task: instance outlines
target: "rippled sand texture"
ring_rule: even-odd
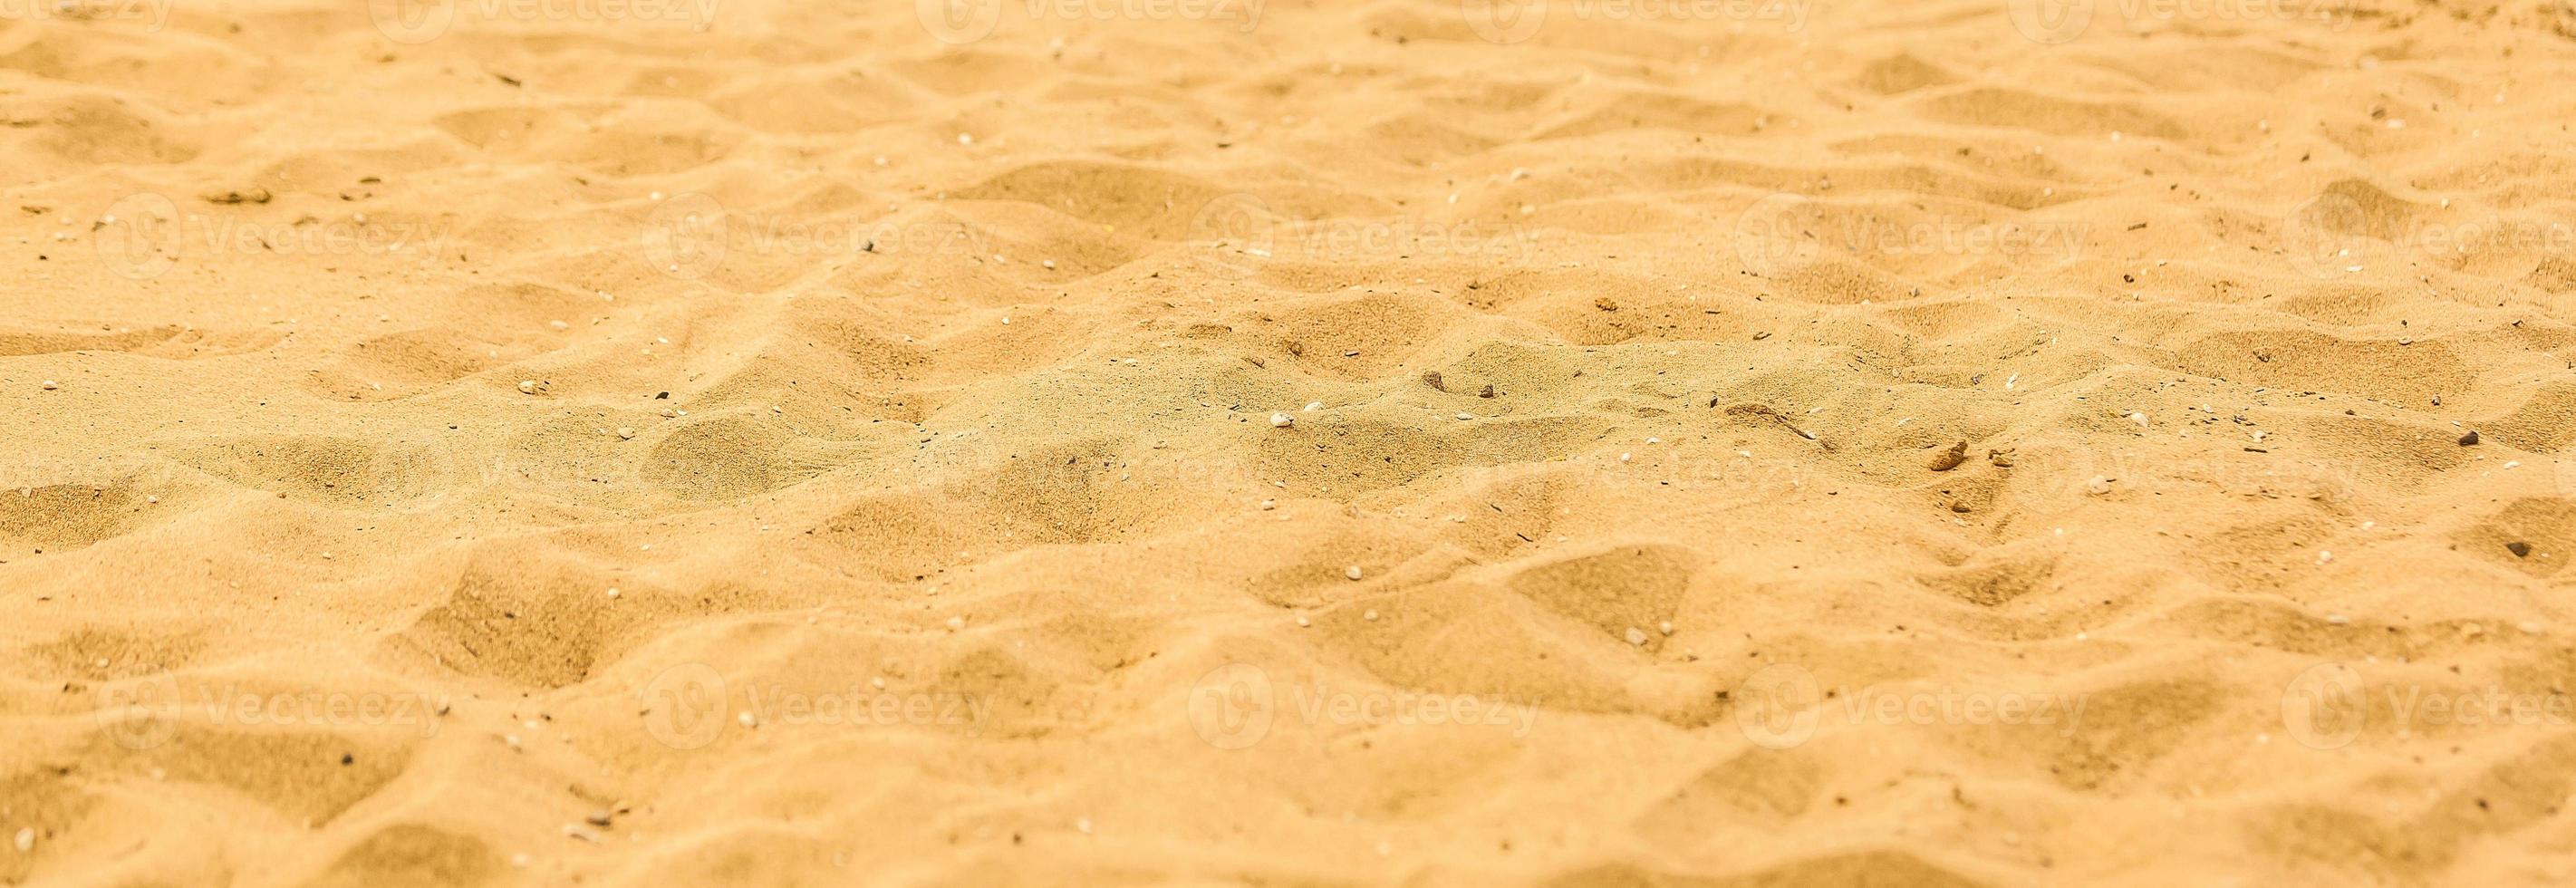
[[[578,6],[420,6],[19,4],[0,25],[10,282],[0,343],[0,883],[76,886],[1211,884],[1883,885],[2544,884],[2576,871],[2576,370],[2576,11],[2530,0],[2273,6],[1936,2],[1809,5],[1417,2],[998,7],[925,17],[908,2]]]

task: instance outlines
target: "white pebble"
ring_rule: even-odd
[[[617,599],[621,597],[622,593],[618,588],[612,587],[606,591],[606,596],[611,599]]]
[[[1356,581],[1361,579],[1363,575],[1361,567],[1354,565],[1346,568],[1344,574],[1348,579]]]
[[[619,427],[616,434],[622,439],[632,440],[637,433],[630,427]]]
[[[41,387],[45,390],[55,390],[59,387],[57,381],[48,379],[42,382]]]
[[[1293,417],[1285,413],[1273,413],[1270,418],[1270,424],[1275,428],[1285,428],[1291,426],[1295,421]]]
[[[2111,479],[2100,476],[2096,476],[2087,482],[2087,492],[2096,496],[2108,494],[2112,489]]]
[[[1376,621],[1378,618],[1378,611],[1371,609],[1364,612],[1363,617],[1364,621]]]
[[[738,713],[737,719],[740,724],[747,728],[753,728],[757,727],[757,720],[753,713],[747,710]]]
[[[537,386],[537,382],[533,380],[524,380],[518,383],[518,388],[522,393],[533,394],[536,390]]]
[[[1275,509],[1276,505],[1275,500],[1269,499],[1260,500],[1259,508],[1263,510],[1270,510]]]
[[[22,853],[31,852],[36,836],[35,830],[31,828],[23,828],[15,834],[14,843],[17,850]]]
[[[1642,646],[1648,641],[1648,637],[1643,630],[1635,627],[1629,627],[1625,632],[1625,639],[1633,646]]]
[[[946,624],[949,630],[954,631],[961,631],[965,626],[967,621],[962,617],[951,617]]]
[[[2141,427],[2148,427],[2150,423],[2148,417],[2142,412],[2133,411],[2127,415],[2127,418]]]

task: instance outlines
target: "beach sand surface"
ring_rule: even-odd
[[[1498,885],[2550,884],[2576,870],[2576,453],[2575,14],[2561,3],[1461,2],[995,3],[136,3],[0,10],[0,243],[11,266],[0,336],[0,883],[53,886]]]

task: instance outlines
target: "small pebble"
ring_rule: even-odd
[[[1371,609],[1364,612],[1363,617],[1364,621],[1376,621],[1378,618],[1378,611]]]
[[[518,383],[518,388],[522,393],[531,394],[535,393],[537,386],[537,382],[533,380],[524,380]]]
[[[2527,557],[2532,548],[2529,543],[2522,541],[2514,541],[2506,543],[2506,548],[2517,557]]]
[[[2105,495],[2112,491],[2112,479],[2100,476],[2096,476],[2087,482],[2087,492],[2093,495]]]
[[[632,440],[637,433],[630,427],[618,427],[617,432],[618,438]]]
[[[56,381],[48,379],[42,382],[41,387],[45,390],[57,390],[59,386]]]
[[[951,617],[947,622],[947,626],[950,631],[960,631],[965,627],[966,623],[963,617]]]
[[[1270,510],[1275,509],[1276,505],[1275,500],[1269,499],[1264,499],[1259,503],[1259,508],[1263,510]]]
[[[612,587],[606,591],[606,596],[611,599],[618,599],[623,595],[618,588]]]
[[[1274,412],[1270,418],[1270,424],[1275,428],[1286,428],[1292,426],[1295,420],[1290,414]]]
[[[1643,630],[1636,627],[1630,627],[1625,630],[1625,639],[1633,646],[1642,646],[1648,641],[1648,637]]]
[[[22,853],[31,852],[37,834],[33,828],[23,828],[15,834],[14,843],[17,850]]]
[[[1309,402],[1304,408],[1304,412],[1314,412],[1323,409],[1324,405],[1320,402]]]
[[[1362,569],[1358,566],[1354,565],[1346,568],[1344,575],[1350,580],[1360,580],[1363,575]]]
[[[2481,439],[2478,432],[2473,430],[2468,432],[2458,439],[2458,443],[2463,446],[2474,446],[2479,444]]]

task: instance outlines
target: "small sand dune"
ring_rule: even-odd
[[[0,884],[60,886],[1535,885],[2551,884],[2576,866],[2576,287],[2576,11],[2543,0],[2282,3],[1359,0],[1344,3],[140,2],[0,8],[0,131],[11,280],[0,335]]]

